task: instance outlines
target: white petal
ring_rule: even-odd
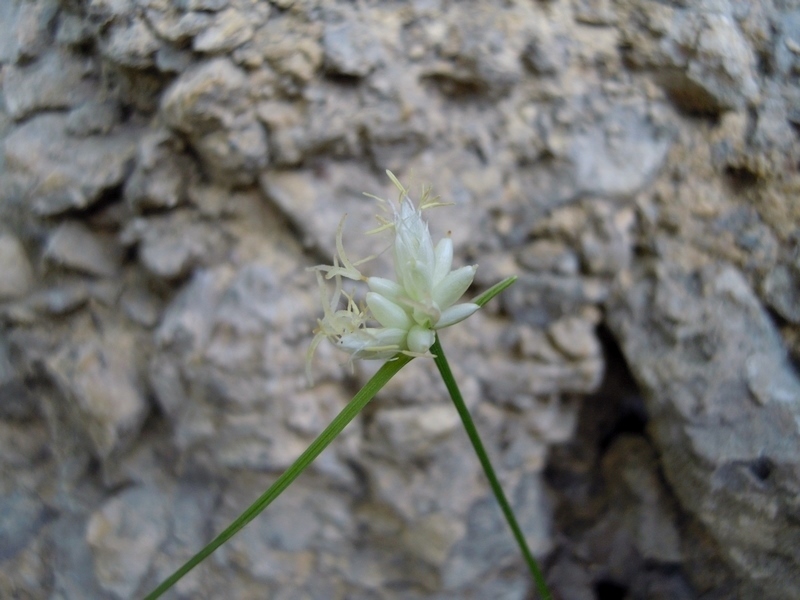
[[[453,246],[451,238],[445,237],[440,240],[435,249],[435,264],[433,278],[433,282],[434,286],[441,282],[444,277],[449,273],[452,267],[453,251]]]
[[[385,297],[375,292],[369,292],[366,296],[366,302],[374,317],[383,327],[407,330],[411,325],[411,319],[404,309]]]
[[[472,303],[464,303],[452,306],[443,311],[439,320],[436,324],[435,329],[441,329],[455,324],[467,318],[476,312],[480,307],[479,305]]]
[[[399,212],[395,216],[395,228],[394,259],[398,282],[403,286],[406,292],[412,299],[420,300],[429,295],[433,286],[433,278],[435,262],[433,243],[426,223],[422,219],[420,211],[415,209],[409,198],[404,198]]]
[[[435,338],[435,334],[433,330],[416,325],[414,325],[408,332],[407,342],[408,348],[411,352],[422,354],[428,351],[430,347],[434,342]]]
[[[379,294],[393,301],[403,294],[403,289],[401,285],[396,282],[386,278],[374,277],[368,277],[367,282],[368,286],[371,291]]]
[[[453,304],[459,299],[472,283],[476,270],[477,266],[466,266],[451,272],[435,287],[433,294],[433,300],[437,303],[440,308],[445,309]]]
[[[392,357],[405,347],[405,338],[408,331],[391,328],[366,328],[341,336],[336,342],[336,346],[349,353],[356,359],[382,359]]]

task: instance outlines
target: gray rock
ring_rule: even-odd
[[[800,276],[787,265],[778,265],[768,273],[762,285],[762,289],[766,300],[783,318],[795,324],[800,324]]]
[[[124,291],[120,299],[120,304],[126,315],[130,319],[134,322],[144,327],[150,328],[156,325],[160,316],[161,308],[160,302],[153,295],[142,289],[131,289]]]
[[[142,487],[131,487],[110,499],[99,509],[92,514],[86,529],[86,541],[91,549],[97,580],[102,589],[112,597],[120,600],[133,597],[157,556],[157,550],[165,539],[168,531],[169,498],[159,490]]]
[[[53,554],[54,561],[52,594],[56,597],[64,598],[81,597],[101,597],[108,593],[98,585],[94,573],[94,565],[91,550],[85,539],[88,515],[66,510],[48,529],[46,541]]]
[[[194,38],[192,46],[196,52],[215,53],[231,51],[253,38],[254,31],[249,19],[239,11],[233,8],[229,8],[216,14],[212,22],[198,34]]]
[[[467,517],[467,534],[456,546],[456,550],[445,571],[443,584],[445,588],[450,590],[464,586],[469,587],[476,585],[487,572],[492,562],[497,561],[500,556],[513,556],[518,550],[513,539],[508,533],[507,527],[494,497],[488,497],[473,504]],[[544,490],[538,477],[533,474],[524,477],[511,495],[510,500],[532,553],[536,556],[541,556],[547,551],[550,544],[550,533],[547,515],[549,507],[544,497]]]
[[[616,439],[603,458],[603,470],[609,490],[610,502],[620,514],[610,517],[624,522],[614,524],[613,531],[627,530],[642,560],[670,564],[679,563],[682,557],[681,540],[676,524],[675,508],[658,478],[658,465],[652,447],[640,437],[623,435]],[[609,532],[598,526],[589,535],[590,539],[596,535],[607,536]]]
[[[166,132],[160,131],[144,135],[139,143],[136,166],[125,185],[124,195],[134,210],[138,210],[174,208],[186,199],[186,180],[192,172],[191,162],[179,153],[181,144]]]
[[[473,294],[522,269],[520,280],[472,318],[441,334],[463,393],[510,497],[558,596],[593,599],[617,584],[629,597],[670,600],[791,597],[797,565],[796,360],[800,347],[796,313],[798,193],[796,2],[596,0],[470,4],[424,0],[404,4],[235,0],[0,0],[0,59],[5,79],[0,111],[0,221],[10,249],[0,283],[12,289],[0,304],[0,528],[0,597],[123,598],[143,596],[256,498],[341,409],[380,364],[359,363],[353,372],[331,344],[321,344],[312,366],[319,385],[307,388],[302,363],[321,306],[309,264],[330,262],[340,216],[346,212],[345,248],[354,259],[382,252],[388,238],[367,235],[379,205],[361,192],[395,197],[383,170],[390,167],[414,192],[425,182],[455,207],[426,211],[434,237],[451,230],[458,264],[480,264]],[[444,600],[529,597],[533,587],[430,360],[417,359],[397,376],[281,498],[174,590],[181,597]],[[363,270],[375,275],[391,268],[385,251]],[[560,504],[553,512],[538,480],[545,476]],[[118,269],[113,276],[95,275],[105,257]],[[112,250],[127,244],[124,270]],[[628,362],[642,388],[626,383]],[[160,411],[148,418],[151,395]]]
[[[184,43],[202,31],[213,21],[213,15],[203,12],[182,12],[175,10],[158,10],[149,7],[146,13],[149,22],[158,36],[171,42],[178,44]]]
[[[567,155],[574,168],[573,176],[579,192],[609,197],[630,197],[654,177],[663,164],[670,146],[670,134],[653,123],[639,107],[620,107],[611,111],[599,125],[582,131],[575,131],[568,143]]]
[[[322,39],[322,43],[325,55],[326,68],[335,73],[363,78],[376,68],[384,60],[382,47],[380,41],[374,34],[374,27],[366,23],[348,20],[340,23],[326,25]]]
[[[37,400],[26,385],[22,375],[24,371],[18,361],[12,362],[10,344],[4,338],[0,343],[0,398],[0,418],[12,421],[24,421],[33,419],[39,415]]]
[[[578,393],[591,393],[599,384],[602,376],[603,362],[598,356],[577,362],[569,362],[565,360],[544,363],[530,359],[524,360],[504,358],[488,358],[483,365],[475,365],[475,374],[485,382],[487,397],[502,405],[519,407],[529,405],[535,397],[549,395],[563,390]]]
[[[15,490],[0,495],[0,534],[0,558],[5,561],[10,559],[25,547],[48,520],[48,510],[41,500],[29,492],[21,490]]]
[[[155,36],[144,19],[136,17],[130,17],[124,21],[117,21],[112,24],[107,33],[101,40],[100,49],[103,56],[109,60],[122,66],[137,69],[145,69],[154,65],[154,55],[160,46],[159,40]]]
[[[800,398],[800,382],[784,362],[782,346],[773,325],[740,275],[729,267],[709,267],[692,275],[677,269],[659,274],[658,280],[640,279],[637,283],[618,289],[610,308],[610,324],[621,341],[628,362],[646,391],[653,435],[661,455],[667,477],[685,510],[696,516],[720,546],[731,569],[739,575],[742,594],[789,600],[795,594],[800,556],[793,541],[799,535],[791,507],[798,493],[796,474],[800,457],[800,410],[796,399]],[[682,335],[663,335],[676,327],[672,317],[653,301],[662,287],[684,292]],[[758,370],[766,363],[778,384],[766,388]],[[697,284],[705,291],[701,296],[687,291]],[[739,525],[745,518],[748,525],[744,530]]]
[[[0,271],[3,275],[0,279],[0,301],[18,298],[25,296],[34,284],[34,274],[25,250],[21,243],[14,235],[7,234],[0,234]]]
[[[208,174],[214,181],[225,184],[241,185],[254,182],[257,173],[268,163],[267,137],[249,104],[249,86],[245,73],[227,59],[216,59],[184,73],[164,94],[161,109],[167,123],[176,130],[188,136],[190,143],[199,155]]]
[[[119,269],[119,252],[110,240],[101,238],[95,234],[84,225],[75,221],[67,221],[58,226],[49,238],[43,255],[46,260],[56,265],[101,277],[113,277]]]
[[[31,296],[29,305],[41,313],[56,316],[66,315],[75,311],[83,306],[88,302],[90,295],[87,286],[82,282],[70,281],[36,293]]]
[[[95,102],[90,101],[72,110],[68,116],[66,124],[66,129],[69,134],[79,137],[87,137],[91,135],[106,135],[120,122],[121,112],[119,104],[113,101]]]
[[[59,9],[59,3],[53,0],[45,0],[41,2],[22,2],[17,5],[16,19],[9,22],[13,27],[12,34],[9,41],[13,43],[13,60],[21,62],[28,61],[35,58],[45,51],[52,39],[53,23],[57,16]]]
[[[186,134],[201,133],[205,130],[213,130],[232,125],[238,116],[246,112],[248,103],[248,82],[245,72],[227,59],[217,58],[200,64],[180,77],[165,93],[161,109],[165,118],[172,126]]]
[[[563,243],[546,240],[538,240],[528,245],[520,251],[517,257],[519,264],[528,269],[538,272],[551,272],[563,275],[577,275],[579,268],[579,257]]]
[[[130,164],[135,152],[135,132],[129,129],[121,130],[114,135],[95,138],[70,138],[65,134],[66,118],[55,115],[43,115],[34,118],[14,130],[5,140],[5,162],[10,171],[19,173],[24,179],[28,188],[34,210],[41,215],[55,215],[70,210],[87,208],[98,200],[103,192],[120,184],[128,173]]]
[[[268,19],[256,32],[252,44],[259,49],[261,56],[280,77],[278,87],[291,95],[296,95],[315,75],[323,62],[323,51],[318,41],[321,33],[321,23],[312,22],[305,24],[295,23],[291,30],[287,30],[286,23],[280,19]]]
[[[617,23],[618,16],[612,6],[612,0],[572,0],[574,14],[576,21],[590,25],[612,25]]]
[[[213,263],[221,255],[227,245],[222,230],[210,223],[205,222],[189,211],[178,211],[165,216],[133,220],[123,234],[123,242],[129,245],[137,245],[139,259],[148,272],[158,277],[170,280],[179,278],[188,274],[196,267]]]
[[[425,68],[423,73],[448,97],[457,97],[463,95],[487,95],[492,98],[503,97],[521,77],[521,64],[519,60],[522,42],[524,38],[526,25],[514,11],[494,11],[486,7],[476,10],[466,10],[458,6],[448,14],[451,30],[446,40],[441,40],[443,47],[440,52],[445,60],[437,60]]]
[[[229,3],[228,0],[187,0],[184,3],[186,10],[191,11],[208,11],[213,12],[222,10],[227,7]]]
[[[542,75],[554,75],[562,71],[567,67],[570,56],[569,39],[562,34],[542,34],[531,40],[526,46],[521,57],[525,65],[535,73]]]
[[[756,56],[732,19],[723,15],[707,15],[700,28],[693,49],[696,54],[687,64],[687,75],[691,81],[704,89],[724,108],[740,108],[758,98],[759,88],[756,76]]]
[[[635,219],[632,210],[623,210],[615,213],[609,206],[598,202],[594,202],[588,206],[589,219],[584,230],[579,233],[581,252],[581,260],[586,270],[593,275],[603,275],[612,276],[621,272],[630,265],[631,257],[632,240],[630,231]]]
[[[780,33],[775,43],[774,50],[774,60],[778,71],[785,75],[797,75],[800,71],[800,10],[792,10],[782,14],[776,20],[776,24],[779,29]]]
[[[376,413],[372,425],[374,431],[369,434],[386,441],[382,445],[397,459],[411,459],[424,456],[431,453],[432,447],[453,433],[460,425],[459,417],[453,406],[449,404],[430,406],[415,406],[381,410]]]
[[[568,277],[546,274],[521,275],[518,282],[505,294],[503,301],[507,309],[518,321],[540,326],[548,325],[564,316],[575,314],[583,307],[602,302],[608,295],[608,286],[602,280],[589,278]]]
[[[730,12],[722,8],[714,10],[691,7],[680,9],[665,8],[658,10],[644,2],[637,2],[648,16],[647,33],[635,39],[638,43],[634,50],[642,62],[654,68],[654,79],[662,87],[679,108],[688,112],[715,113],[726,110],[740,110],[759,98],[759,87],[755,53]]]
[[[412,524],[409,528],[404,531],[403,542],[410,554],[436,567],[441,567],[445,565],[456,542],[463,538],[465,533],[465,527],[461,520],[453,518],[443,513],[435,513],[425,516]]]
[[[136,437],[150,409],[138,379],[133,361],[134,341],[129,335],[118,332],[108,334],[114,338],[113,345],[106,341],[105,347],[101,347],[97,342],[84,344],[73,348],[67,345],[46,360],[48,369],[63,396],[56,401],[67,403],[61,410],[66,410],[87,436],[93,452],[99,459],[105,459],[127,448]],[[63,428],[64,424],[58,423],[54,427]]]
[[[36,61],[28,65],[10,65],[4,75],[4,92],[6,108],[12,118],[20,120],[40,111],[75,107],[93,98],[96,93],[95,84],[90,78],[95,74],[96,66],[93,60],[60,52],[52,51],[43,55]]]
[[[17,50],[15,31],[16,23],[19,10],[19,5],[11,2],[0,4],[0,63],[9,63],[15,61]]]
[[[82,46],[90,42],[92,38],[92,26],[87,22],[78,14],[62,11],[58,24],[56,35],[56,41],[60,44],[73,47]]]
[[[568,357],[574,359],[599,358],[601,353],[599,342],[594,333],[595,325],[589,321],[575,317],[565,317],[552,324],[548,329],[548,334],[554,345]]]
[[[189,50],[183,49],[178,49],[170,45],[160,47],[155,56],[155,64],[157,69],[162,72],[172,74],[182,72],[190,67],[193,59],[193,55]]]

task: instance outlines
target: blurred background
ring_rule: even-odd
[[[394,196],[386,168],[417,194],[424,183],[455,206],[429,211],[435,239],[451,230],[458,264],[480,265],[470,297],[511,274],[520,281],[474,317],[441,336],[487,448],[557,599],[796,599],[800,583],[800,139],[800,3],[793,0],[535,0],[481,1],[189,0],[3,0],[0,4],[0,550],[0,597],[24,599],[140,598],[224,528],[292,462],[379,366],[370,362],[348,369],[345,356],[323,343],[314,359],[315,386],[309,389],[302,369],[320,307],[311,265],[331,262],[337,223],[348,212],[345,245],[354,258],[373,254],[384,242],[361,234],[375,225],[376,203],[361,193]],[[431,361],[415,359],[277,502],[178,585],[172,598],[375,599],[531,599],[534,587]]]

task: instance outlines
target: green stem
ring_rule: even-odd
[[[249,523],[289,486],[352,420],[388,381],[413,358],[398,354],[395,358],[385,363],[336,417],[331,423],[311,444],[291,466],[267,490],[228,527],[148,595],[144,600],[154,600],[159,597],[207,557]]]
[[[472,302],[482,307],[497,295],[512,285],[518,280],[517,276],[511,276],[496,284],[472,300]]]
[[[542,572],[537,562],[529,548],[511,507],[503,491],[472,419],[447,361],[437,334],[435,341],[430,350],[433,355],[437,367],[449,392],[484,471],[488,479],[493,492],[510,527],[533,577],[542,600],[552,600],[552,596],[548,588]]]

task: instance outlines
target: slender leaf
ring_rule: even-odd
[[[331,423],[311,444],[291,466],[249,507],[230,525],[200,551],[150,593],[144,600],[154,600],[158,598],[201,562],[255,518],[291,484],[371,400],[382,387],[413,358],[403,355],[398,355],[386,362],[335,418]]]
[[[509,287],[517,281],[517,276],[511,276],[499,282],[472,300],[472,302],[482,307],[497,295]]]

